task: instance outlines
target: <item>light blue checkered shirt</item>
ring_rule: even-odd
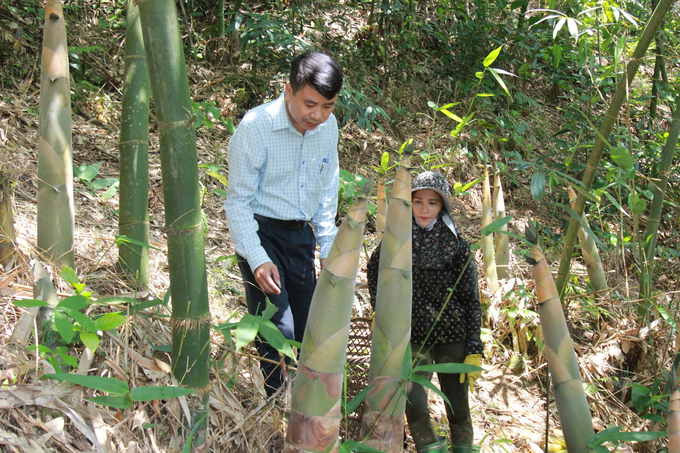
[[[307,131],[304,136],[295,129],[286,113],[283,93],[278,99],[250,110],[241,121],[228,146],[229,181],[227,199],[224,206],[231,237],[236,252],[246,258],[253,271],[262,264],[271,261],[261,244],[257,234],[258,224],[252,214],[283,220],[311,220],[320,249],[320,258],[327,257],[337,230],[335,223],[339,177],[339,169],[337,151],[338,134],[337,121],[332,113],[328,120],[311,131]]]

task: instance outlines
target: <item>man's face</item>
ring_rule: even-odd
[[[336,103],[337,95],[331,100],[326,98],[308,84],[294,94],[291,85],[286,83],[285,101],[287,112],[292,124],[301,134],[314,129],[320,124],[326,121],[332,112]]]

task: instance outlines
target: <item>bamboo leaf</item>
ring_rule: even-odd
[[[413,373],[409,378],[412,381],[425,387],[430,389],[435,392],[444,399],[447,404],[451,405],[450,401],[443,392],[428,379],[418,374]]]
[[[55,373],[53,374],[46,374],[41,377],[41,379],[55,379],[68,382],[74,384],[109,393],[116,395],[127,395],[129,391],[128,383],[119,379],[97,376],[81,375],[65,373]]]
[[[448,117],[458,122],[458,123],[462,123],[463,121],[463,119],[446,109],[441,109],[440,111],[446,115]]]
[[[502,45],[495,49],[486,56],[483,62],[484,67],[488,68],[496,59],[498,57],[503,46]]]
[[[628,150],[624,147],[616,147],[611,150],[611,156],[614,163],[622,169],[628,171],[633,168],[634,162],[632,157]]]
[[[558,206],[565,210],[568,213],[576,220],[580,223],[581,227],[590,235],[597,244],[599,248],[606,251],[607,248],[594,233],[590,228],[587,222],[583,221],[585,220],[569,207],[565,205],[560,203],[556,203],[556,206]]]
[[[572,37],[577,41],[578,41],[579,32],[578,29],[578,21],[572,18],[568,18],[567,21],[568,29]]]
[[[237,350],[254,340],[258,332],[262,318],[254,316],[249,313],[246,313],[239,322],[236,332],[236,340],[235,349]]]
[[[538,201],[540,201],[544,195],[545,191],[546,177],[541,173],[536,173],[532,176],[531,185],[531,193],[534,198]]]
[[[677,332],[678,330],[678,326],[672,314],[668,312],[669,311],[665,308],[653,302],[652,302],[657,310],[660,314],[663,319]]]
[[[270,345],[287,356],[295,359],[296,357],[288,341],[277,327],[268,319],[263,319],[260,323],[259,332]]]
[[[486,236],[492,233],[497,233],[501,232],[501,228],[509,222],[514,216],[510,215],[496,220],[492,223],[481,229],[481,236]]]
[[[389,153],[384,151],[381,157],[381,161],[380,165],[383,171],[387,171],[388,170],[389,162]]]
[[[561,29],[565,23],[567,19],[563,17],[559,19],[555,24],[553,32],[553,40],[555,39],[558,33]]]
[[[369,387],[365,387],[362,391],[353,398],[350,402],[346,404],[345,409],[345,415],[350,414],[354,412],[365,398],[369,390]]]
[[[104,406],[120,409],[127,409],[131,407],[132,403],[129,397],[127,396],[100,396],[89,398],[88,397],[87,401]]]
[[[133,388],[130,393],[130,397],[132,401],[146,401],[166,399],[174,398],[195,393],[197,390],[182,387],[172,386],[143,386]]]
[[[16,300],[12,302],[15,306],[24,308],[49,306],[49,304],[43,301],[35,299],[25,299],[23,300]]]
[[[496,69],[492,68],[488,68],[488,70],[493,76],[504,91],[510,98],[511,96],[507,87],[505,83],[500,77]]]

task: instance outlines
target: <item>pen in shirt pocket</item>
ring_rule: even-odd
[[[319,173],[320,175],[321,173],[322,172],[325,165],[328,161],[326,158],[323,158]]]

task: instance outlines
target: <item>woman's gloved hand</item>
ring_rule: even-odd
[[[482,370],[478,371],[465,373],[460,373],[460,383],[464,383],[466,378],[467,378],[471,392],[474,390],[474,384],[475,380],[481,378]],[[481,368],[481,354],[470,354],[466,356],[463,364],[473,365]]]

